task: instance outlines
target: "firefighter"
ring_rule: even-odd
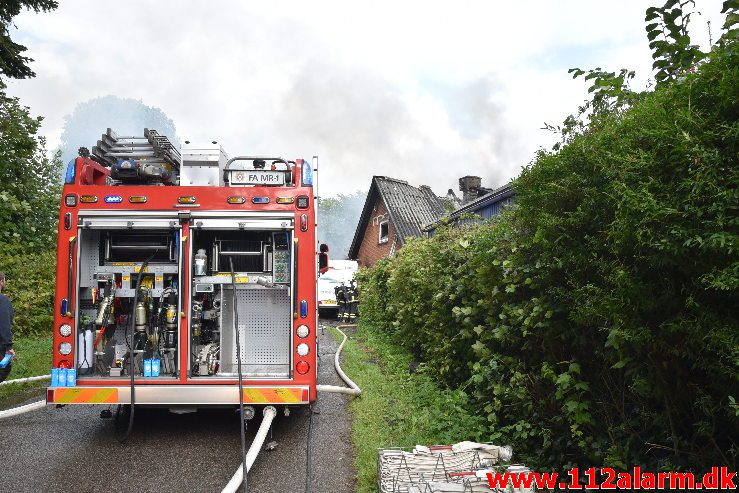
[[[350,321],[351,299],[351,290],[350,286],[347,286],[342,283],[343,287],[343,291],[344,305],[345,306],[344,313],[342,319],[343,323],[347,323]]]
[[[357,304],[358,304],[356,283],[354,279],[350,280],[350,285],[347,289],[347,295],[346,293],[347,301],[347,322],[352,323],[356,323],[357,311]]]
[[[339,308],[338,312],[337,317],[342,322],[345,316],[347,308],[346,303],[346,287],[342,281],[341,284],[335,287],[335,294],[337,302]]]
[[[9,354],[11,361],[16,355],[13,346],[13,338],[11,330],[14,314],[12,305],[8,297],[1,293],[2,290],[5,286],[5,274],[0,271],[0,360],[4,360]],[[12,367],[11,363],[8,360],[7,365],[0,369],[0,382],[6,379],[10,372]]]

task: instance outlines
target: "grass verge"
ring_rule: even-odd
[[[432,378],[424,373],[424,366],[420,365],[414,372],[409,371],[413,360],[411,355],[393,343],[387,334],[366,324],[361,324],[342,350],[342,368],[362,389],[362,396],[351,401],[350,408],[353,415],[352,440],[355,451],[355,465],[357,472],[357,493],[377,492],[377,448],[413,446],[417,444],[445,444],[468,440],[485,440],[476,430],[484,429],[481,418],[473,416],[467,409],[468,401],[466,394],[460,390],[441,389]],[[341,336],[335,331],[331,332],[341,341]]]
[[[52,354],[51,350],[52,342],[52,337],[15,337],[14,342],[14,348],[17,353],[17,357],[12,364],[12,370],[7,380],[22,378],[46,374],[50,372],[52,361]],[[8,408],[31,397],[36,396],[40,393],[40,388],[48,385],[48,380],[28,383],[16,384],[0,386],[0,408]]]

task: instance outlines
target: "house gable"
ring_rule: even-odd
[[[349,258],[358,260],[361,266],[371,266],[379,259],[391,255],[405,243],[407,237],[421,237],[421,226],[441,217],[444,213],[443,204],[428,186],[414,187],[404,181],[382,176],[374,176],[357,226],[352,244],[349,250]],[[387,242],[380,236],[386,227]]]
[[[378,260],[388,257],[393,251],[398,240],[397,231],[388,211],[383,201],[378,198],[373,205],[369,219],[363,232],[356,259],[360,267],[368,267],[374,265]]]

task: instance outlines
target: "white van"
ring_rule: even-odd
[[[343,283],[348,286],[350,282],[354,277],[358,269],[358,262],[351,260],[335,260],[331,259],[329,262],[329,269],[318,278],[317,285],[317,300],[319,312],[336,312],[338,308],[335,292],[335,287]]]

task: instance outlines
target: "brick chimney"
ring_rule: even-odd
[[[478,191],[481,186],[481,178],[477,176],[468,176],[463,177],[459,179],[459,189],[462,193],[462,205],[466,204],[478,197]]]

